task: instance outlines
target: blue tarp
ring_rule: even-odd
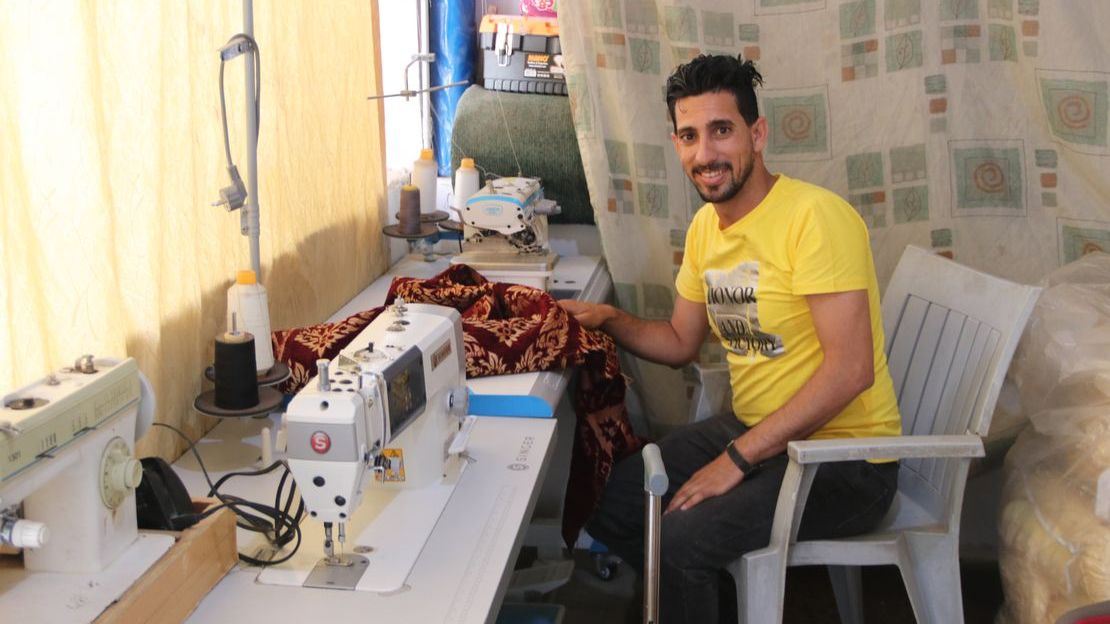
[[[431,66],[431,85],[436,86],[464,80],[471,82],[474,80],[477,48],[477,29],[474,0],[431,0],[429,11],[429,29],[430,49],[436,56],[436,60]],[[431,92],[430,99],[433,112],[434,136],[433,140],[439,175],[449,177],[451,173],[451,138],[457,103],[466,89],[466,85]]]

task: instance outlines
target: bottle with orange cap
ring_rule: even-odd
[[[236,282],[227,291],[227,322],[228,332],[234,329],[247,332],[254,336],[256,372],[260,374],[270,370],[274,364],[267,293],[264,287],[257,282],[256,274],[251,270],[240,270],[237,274]]]
[[[480,186],[480,176],[472,158],[462,158],[459,167],[455,173],[454,186],[452,200],[452,207],[461,211],[465,206],[467,200],[479,190]]]

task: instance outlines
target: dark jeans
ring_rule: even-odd
[[[785,453],[769,459],[730,492],[703,501],[689,510],[664,515],[661,528],[660,620],[664,624],[711,624],[718,621],[719,577],[724,566],[744,553],[768,546],[775,506],[788,461]],[[873,464],[863,461],[826,463],[817,470],[799,530],[799,539],[835,538],[864,533],[878,524],[891,503],[897,486],[897,463]],[[642,457],[638,453],[622,461],[614,469],[597,510],[587,525],[588,533],[639,570],[643,566],[645,500]],[[747,428],[729,413],[676,430],[658,442],[669,479],[669,489],[663,500],[664,507],[675,493],[697,470],[721,454],[730,440],[742,434]]]

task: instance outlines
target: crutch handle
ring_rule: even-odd
[[[668,479],[658,446],[652,443],[643,447],[642,452],[644,464],[644,489],[646,493],[656,496],[664,496],[669,486]]]

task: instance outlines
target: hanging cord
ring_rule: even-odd
[[[504,177],[483,167],[475,161],[475,166],[481,173],[481,179],[483,183],[487,180],[493,178]],[[456,139],[453,132],[450,138],[451,145],[459,152],[461,157],[467,157],[468,152],[463,148]],[[434,105],[431,105],[430,110],[438,125],[442,126],[442,121]],[[463,236],[458,237],[458,246],[460,254],[464,252],[463,243]],[[460,210],[451,209],[457,214],[460,221],[462,221],[462,215]],[[508,134],[508,127],[506,123],[506,131]],[[519,168],[519,160],[518,162],[518,170]]]
[[[297,494],[295,482],[290,479],[291,473],[284,461],[276,461],[263,469],[227,473],[214,483],[211,478],[196,447],[196,442],[178,428],[164,423],[154,422],[153,426],[164,427],[174,432],[189,444],[188,450],[192,452],[209,487],[208,496],[213,496],[221,502],[196,515],[197,522],[224,508],[230,508],[237,516],[237,526],[249,531],[262,534],[276,553],[289,543],[295,540],[292,550],[282,558],[265,560],[239,553],[239,560],[252,565],[265,566],[280,564],[292,558],[300,548],[302,533],[299,525],[306,516],[304,503]],[[220,493],[218,489],[232,477],[258,476],[270,473],[280,467],[284,468],[276,492],[273,506],[252,502],[236,496]],[[294,513],[290,513],[295,498],[298,507]],[[258,513],[249,513],[245,508]],[[290,488],[285,492],[287,483]]]
[[[255,141],[259,140],[260,115],[261,87],[261,67],[260,52],[256,41],[251,37],[243,33],[239,33],[230,38],[224,47],[239,41],[244,41],[249,44],[251,54],[255,63],[255,84],[253,85],[255,93],[255,117],[259,122],[256,126]],[[226,109],[224,79],[224,73],[226,61],[221,57],[219,76],[219,90],[225,154],[229,169],[234,166],[232,161]]]
[[[489,170],[479,164],[475,160],[475,166],[481,173],[481,177],[482,181],[492,178],[506,177]],[[468,151],[463,148],[456,139],[453,132],[450,138],[452,146],[459,151],[461,157],[472,157]],[[443,122],[436,111],[436,107],[430,109],[438,124]]]
[[[523,176],[522,168],[518,157],[507,120],[503,105],[501,96],[499,91],[495,91],[497,101],[500,109],[503,122],[505,129],[506,135],[508,139],[513,157],[517,167],[517,176]]]
[[[502,121],[505,125],[505,134],[508,139],[508,144],[513,153],[513,160],[516,161],[516,175],[523,175],[521,167],[521,161],[516,156],[516,149],[513,143],[513,136],[508,127],[508,122],[505,116],[505,111],[504,106],[501,102],[501,95],[497,94],[497,103],[502,106],[501,115]],[[506,175],[489,170],[483,167],[475,158],[474,167],[481,172],[483,182],[500,178],[506,178]],[[455,135],[452,131],[451,138],[451,144],[460,154],[462,158],[473,158],[472,154],[463,148],[462,144],[455,140]],[[432,113],[437,123],[441,121],[440,114],[435,111],[435,107],[431,107]]]

